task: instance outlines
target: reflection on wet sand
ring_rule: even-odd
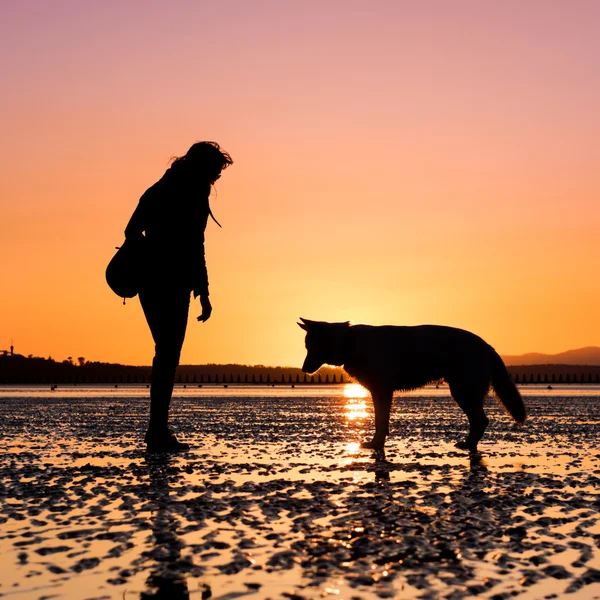
[[[3,399],[0,426],[6,449],[0,460],[0,546],[1,594],[28,597],[62,595],[67,597],[186,598],[282,597],[401,598],[541,598],[574,592],[573,597],[600,598],[599,548],[600,462],[597,453],[600,413],[597,397],[528,400],[531,418],[526,428],[516,430],[501,410],[489,404],[495,419],[479,455],[453,449],[454,438],[466,424],[450,399],[421,397],[398,400],[386,453],[360,450],[358,444],[371,425],[372,413],[367,400],[364,416],[348,417],[361,398],[209,398],[180,400],[175,417],[184,436],[196,446],[192,452],[170,458],[145,456],[141,442],[146,406],[128,398],[35,400]]]
[[[187,600],[189,596],[186,576],[194,565],[188,561],[182,560],[181,549],[185,545],[182,540],[179,523],[174,510],[178,504],[170,499],[170,481],[176,484],[179,470],[174,457],[169,455],[149,455],[145,457],[144,463],[148,470],[148,486],[140,488],[141,494],[140,500],[155,504],[155,510],[152,515],[152,544],[155,546],[144,554],[155,563],[146,580],[147,590],[141,593],[140,598],[144,600],[151,598],[161,598],[177,600]]]

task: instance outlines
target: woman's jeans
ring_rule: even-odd
[[[150,397],[151,401],[149,430],[155,431],[166,429],[168,425],[168,415],[175,378],[176,369],[179,363],[182,346],[184,341],[188,317],[191,289],[185,286],[178,286],[152,281],[146,285],[139,295],[141,304],[155,343],[155,354],[152,365]]]

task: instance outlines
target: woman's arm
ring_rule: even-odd
[[[208,200],[208,196],[210,192],[210,185],[206,185],[200,194],[200,198],[198,198],[197,192],[193,194],[194,198],[190,201],[193,208],[190,214],[186,215],[188,219],[187,224],[192,227],[192,231],[188,231],[190,242],[193,238],[193,250],[187,255],[190,259],[190,265],[193,275],[192,284],[193,298],[200,297],[200,302],[202,309],[202,313],[197,319],[202,322],[210,319],[212,308],[209,298],[209,284],[205,253],[205,242],[204,233],[210,211]]]
[[[200,245],[194,252],[198,258],[194,262],[195,274],[193,291],[195,296],[208,297],[209,293],[208,286],[209,284],[205,253],[205,233],[206,226],[210,212],[210,208],[208,200],[208,196],[210,193],[210,185],[208,185],[204,191],[203,198],[198,207],[200,212],[195,224],[200,230],[196,236],[195,246]]]
[[[201,259],[199,273],[193,289],[194,297],[200,296],[200,301],[202,312],[200,316],[198,316],[198,321],[203,322],[207,321],[210,317],[212,312],[212,308],[209,297],[208,282],[208,277],[204,249],[204,243],[202,243]]]
[[[147,205],[143,200],[145,196],[142,196],[125,229],[125,235],[126,239],[140,237],[146,229],[147,223],[147,217],[148,209]]]
[[[137,206],[128,223],[125,230],[125,238],[134,238],[142,235],[147,228],[150,215],[156,204],[158,193],[157,184],[153,184],[142,196],[139,201]]]
[[[209,293],[208,285],[209,286],[207,269],[205,255],[204,241],[202,241],[200,251],[200,257],[198,261],[198,270],[194,282],[193,293],[194,291],[194,297],[208,297]]]

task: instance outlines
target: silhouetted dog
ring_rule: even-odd
[[[429,325],[415,326],[375,326],[320,322],[301,319],[299,326],[307,332],[305,340],[307,355],[301,371],[314,374],[323,364],[340,366],[371,393],[375,412],[375,434],[372,440],[361,445],[365,448],[382,449],[389,430],[389,421],[393,392],[397,390],[413,390],[436,380],[444,379],[449,385],[452,396],[468,417],[470,430],[465,440],[456,444],[457,448],[475,450],[488,424],[483,408],[483,402],[491,384],[505,408],[517,422],[522,423],[526,420],[526,411],[520,394],[511,379],[501,358],[492,347],[479,337],[467,331],[450,327]]]

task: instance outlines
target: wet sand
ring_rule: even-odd
[[[392,432],[385,455],[359,450],[356,444],[372,431],[372,411],[368,399],[319,396],[319,389],[294,396],[240,397],[181,397],[173,402],[173,425],[195,449],[173,457],[145,455],[142,442],[148,403],[139,397],[101,395],[92,399],[65,395],[0,397],[0,430],[4,446],[0,459],[0,596],[11,598],[292,598],[546,598],[600,598],[600,395],[526,397],[530,418],[525,427],[516,427],[502,409],[488,400],[489,427],[476,456],[452,447],[466,432],[466,418],[447,396],[398,398],[393,415]]]

